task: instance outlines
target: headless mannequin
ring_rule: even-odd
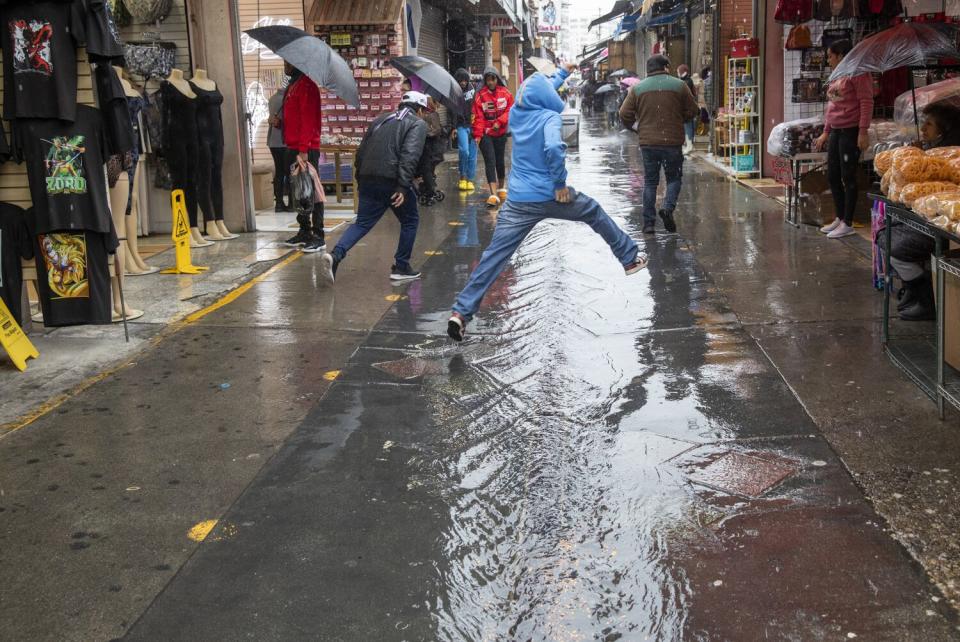
[[[138,222],[139,188],[143,169],[142,162],[138,160],[134,178],[135,184],[129,197],[131,201],[130,206],[130,214],[124,217],[124,225],[126,234],[125,242],[126,247],[124,269],[127,275],[137,276],[151,274],[158,272],[159,268],[149,266],[139,254],[138,241],[139,226]],[[113,67],[121,83],[128,98],[142,98],[142,96],[122,74],[122,67]],[[129,181],[128,176],[124,174],[125,178]],[[124,185],[130,185],[126,181]],[[115,198],[111,193],[111,199]],[[118,227],[118,231],[124,228]]]
[[[208,238],[217,241],[223,241],[238,238],[238,235],[231,233],[222,219],[213,220],[211,225],[205,224],[205,232]],[[212,92],[217,90],[216,82],[209,78],[205,69],[199,68],[195,70],[193,77],[190,82],[200,89],[204,91]]]
[[[191,88],[188,82],[184,79],[182,70],[174,68],[166,79],[172,87],[188,98],[193,99],[198,98]],[[195,248],[213,245],[213,242],[205,239],[202,235],[198,227],[190,227],[191,247]]]
[[[111,279],[111,283],[113,294],[113,322],[120,322],[125,314],[127,321],[143,316],[145,312],[121,305],[120,289],[124,277],[123,272],[127,251],[125,239],[121,238],[116,253],[115,265],[118,269]],[[115,186],[110,191],[110,198],[111,212],[115,228],[119,231],[124,229],[126,214],[126,206],[129,195],[129,176],[124,172],[120,176]]]

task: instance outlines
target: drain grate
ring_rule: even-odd
[[[701,469],[689,475],[689,479],[694,483],[730,494],[753,498],[760,496],[798,471],[796,464],[790,460],[774,455],[755,456],[736,452],[728,452]]]

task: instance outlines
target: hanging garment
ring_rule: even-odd
[[[86,0],[87,4],[85,28],[86,34],[86,48],[92,62],[103,62],[111,64],[122,65],[124,60],[124,49],[122,40],[114,19],[110,3],[104,0]]]
[[[0,202],[0,297],[18,323],[22,321],[22,270],[21,259],[33,259],[33,251],[31,238],[27,225],[27,212],[12,204]]]
[[[124,45],[124,66],[130,73],[139,75],[146,79],[155,78],[164,78],[168,77],[175,65],[176,53],[176,43],[159,41],[146,43],[131,42]]]
[[[840,19],[846,19],[858,17],[859,11],[859,6],[857,0],[815,0],[814,5],[814,18],[823,21],[828,22],[835,18]]]
[[[77,47],[85,43],[85,18],[82,0],[73,0],[69,2],[14,2],[0,7],[0,27],[2,44],[4,79],[3,118],[9,120],[17,118],[55,118],[71,121],[75,119],[77,102]]]
[[[775,11],[774,19],[778,22],[792,24],[800,24],[811,20],[813,16],[813,0],[778,0]]]
[[[130,14],[134,23],[145,24],[150,24],[159,22],[168,16],[172,8],[172,0],[122,0],[126,9]]]
[[[109,271],[110,256],[120,244],[112,227],[110,233],[103,234],[87,231],[65,232],[49,232],[36,235],[35,258],[37,273],[37,288],[46,328],[89,324],[108,324],[112,322],[111,289]]]
[[[131,127],[134,133],[134,146],[130,153],[131,162],[128,171],[130,193],[128,199],[125,215],[130,215],[132,211],[133,197],[136,174],[141,153],[146,149],[144,140],[145,130],[142,124],[142,115],[146,100],[140,96],[127,96],[128,111],[131,119]]]
[[[18,162],[26,162],[35,222],[33,233],[38,234],[61,230],[88,231],[108,233],[112,226],[104,169],[106,158],[106,145],[100,111],[90,106],[77,105],[75,122],[55,120],[18,120],[13,123],[13,158]]]
[[[101,63],[96,65],[94,74],[98,103],[103,115],[108,154],[124,155],[134,148],[134,135],[125,90],[117,74],[109,64]]]
[[[191,227],[198,227],[197,204],[197,183],[199,152],[197,121],[197,100],[186,96],[170,83],[165,81],[161,86],[163,105],[162,116],[163,154],[170,172],[172,190],[183,189],[185,197],[185,202]]]
[[[197,189],[198,203],[204,214],[204,220],[223,220],[223,195],[222,176],[224,140],[221,110],[223,99],[221,92],[215,88],[211,91],[204,90],[191,81],[190,85],[197,97],[197,123],[199,150]]]

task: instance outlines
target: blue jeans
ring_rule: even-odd
[[[405,201],[399,208],[393,208],[390,203],[394,191],[394,187],[384,184],[369,184],[360,183],[358,187],[359,197],[358,211],[356,220],[345,232],[334,249],[333,256],[341,261],[353,246],[363,238],[380,220],[388,208],[392,209],[401,224],[398,246],[395,256],[395,265],[400,268],[409,268],[412,253],[418,227],[419,219],[416,193],[409,187],[404,191]]]
[[[676,207],[682,183],[682,170],[683,160],[682,147],[676,146],[641,146],[641,150],[644,168],[643,213],[644,224],[656,223],[656,206],[657,190],[659,185],[661,167],[663,167],[667,183],[666,195],[662,204],[662,209],[672,212]]]
[[[457,127],[457,134],[459,157],[459,171],[460,177],[472,181],[474,180],[476,169],[478,148],[476,143],[473,138],[470,127]]]
[[[572,202],[564,204],[554,201],[532,202],[515,202],[508,199],[499,212],[493,236],[489,245],[484,251],[479,263],[453,305],[453,310],[469,321],[477,311],[484,295],[502,271],[513,254],[535,225],[546,218],[559,219],[586,223],[605,240],[620,263],[625,266],[634,261],[638,253],[637,244],[612,220],[595,200],[571,188]]]
[[[695,139],[696,124],[696,120],[695,119],[686,121],[684,123],[685,137],[692,141]]]

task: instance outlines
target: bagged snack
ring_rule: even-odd
[[[938,215],[939,214],[946,217],[955,222],[960,222],[960,192],[948,198],[939,198],[937,208]]]
[[[939,147],[930,149],[926,151],[926,155],[932,157],[943,158],[948,160],[952,160],[960,158],[960,146],[947,146],[945,147]]]
[[[894,161],[891,169],[902,183],[925,182],[951,180],[954,176],[954,169],[946,159],[931,157],[922,154],[920,155],[912,155],[898,156]]]
[[[889,196],[890,184],[892,176],[892,172],[887,172],[882,174],[880,185],[881,192],[885,195]]]
[[[940,203],[937,194],[925,196],[919,198],[913,203],[912,208],[915,213],[929,220],[934,218],[939,215],[938,210]]]
[[[952,160],[949,161],[949,167],[952,174],[952,178],[950,179],[954,182],[960,183],[960,158]]]
[[[954,183],[942,181],[932,181],[928,182],[916,182],[905,185],[900,192],[900,201],[906,205],[911,207],[918,198],[940,193],[952,191],[958,189],[958,185]]]
[[[895,150],[885,150],[876,154],[874,160],[874,168],[877,174],[884,176],[890,168],[893,160],[893,155]]]
[[[938,216],[930,221],[931,224],[944,229],[951,229],[955,228],[955,225],[951,226],[951,222],[949,218],[945,216]]]

